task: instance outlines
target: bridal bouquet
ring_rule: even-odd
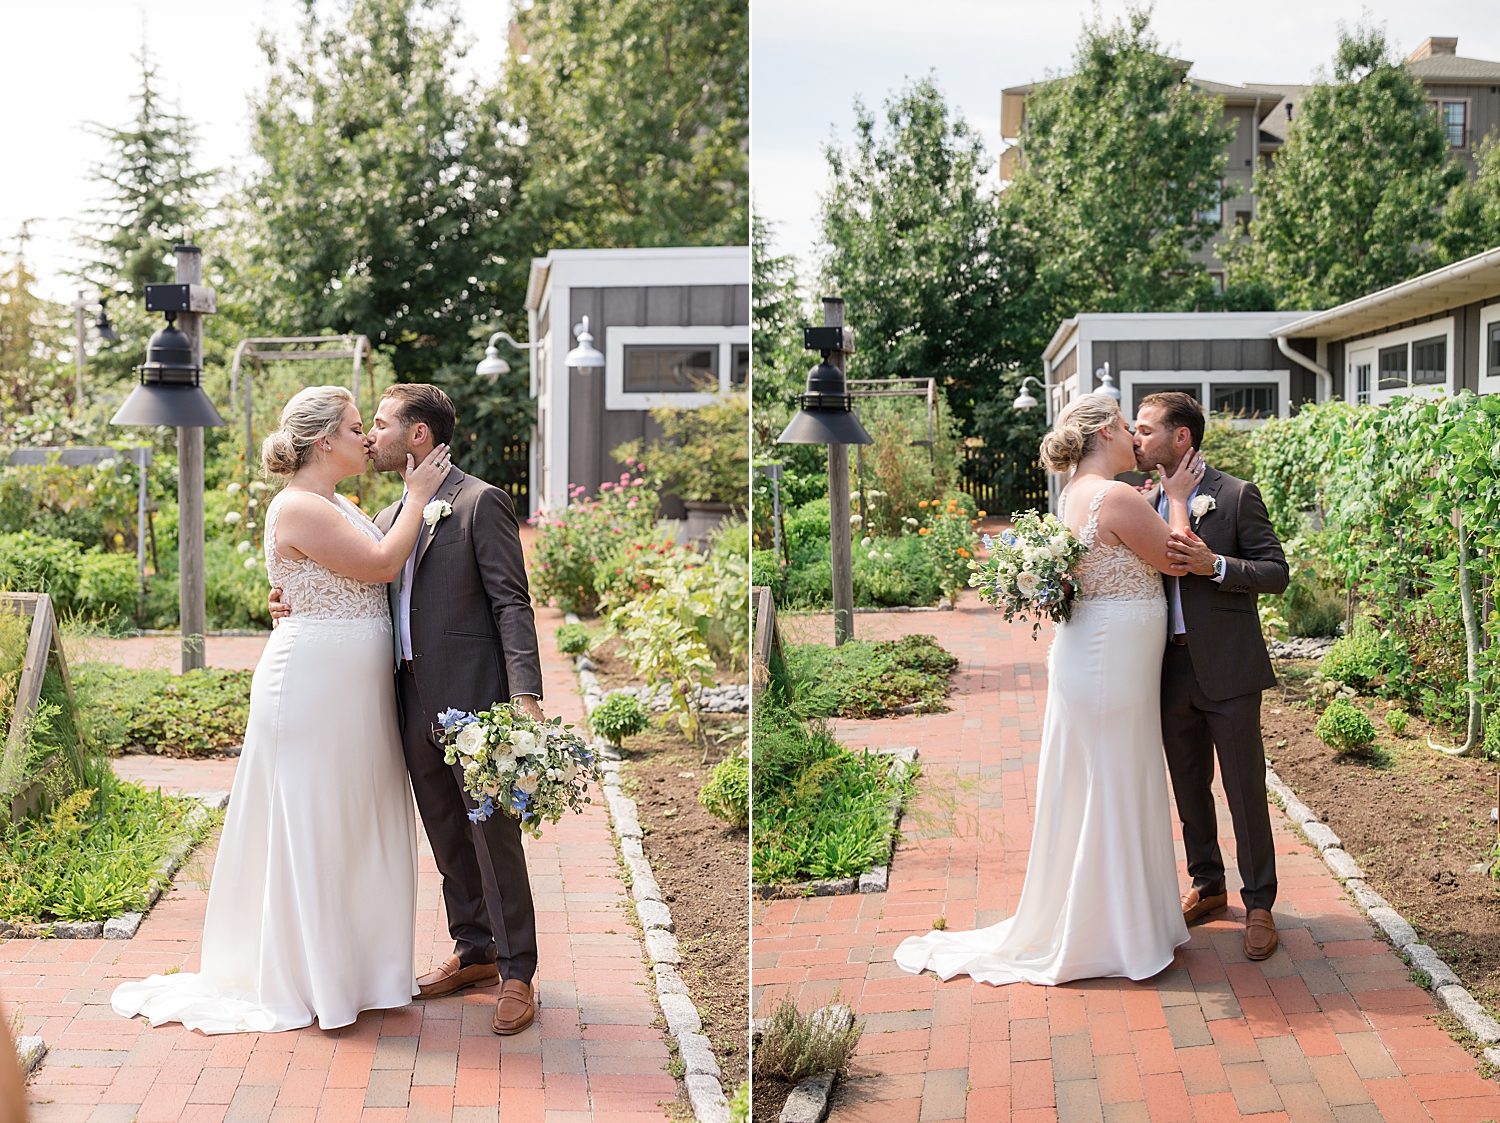
[[[437,715],[445,762],[462,764],[464,788],[479,806],[468,814],[473,823],[488,819],[498,808],[520,820],[522,828],[538,838],[543,822],[557,824],[566,810],[583,811],[589,779],[597,783],[601,778],[595,758],[583,739],[557,718],[540,723],[510,703],[497,703],[489,710],[475,714],[450,708]]]
[[[1053,515],[1030,511],[1014,515],[1014,526],[996,538],[986,535],[982,539],[990,555],[984,562],[970,562],[969,586],[978,589],[984,599],[1002,610],[1007,623],[1017,616],[1034,618],[1033,639],[1044,617],[1056,622],[1069,620],[1077,587],[1070,571],[1087,550],[1070,529]]]

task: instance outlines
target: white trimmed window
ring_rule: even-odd
[[[750,328],[746,326],[700,326],[610,327],[605,330],[605,407],[610,410],[647,410],[655,408],[695,408],[711,402],[717,392],[744,389],[748,377]]]

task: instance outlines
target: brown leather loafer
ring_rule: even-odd
[[[512,1035],[522,1032],[534,1022],[536,1010],[532,988],[529,982],[508,978],[502,985],[492,1024],[495,1033],[501,1035]]]
[[[1184,921],[1190,924],[1211,912],[1227,907],[1227,892],[1222,890],[1204,895],[1196,888],[1192,888],[1181,896]]]
[[[1253,909],[1248,911],[1246,918],[1243,951],[1248,959],[1257,961],[1267,959],[1277,950],[1279,939],[1272,914],[1268,909]]]
[[[462,966],[457,955],[453,955],[430,972],[417,979],[421,998],[435,998],[450,995],[471,986],[493,986],[499,982],[498,966],[494,963],[473,964],[467,967]]]

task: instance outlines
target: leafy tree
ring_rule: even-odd
[[[1210,284],[1202,265],[1189,258],[1219,232],[1218,206],[1233,124],[1222,123],[1222,99],[1193,90],[1181,63],[1164,55],[1149,27],[1149,10],[1132,8],[1121,22],[1086,22],[1075,52],[1073,73],[1038,84],[1027,101],[1021,165],[1006,200],[1033,242],[1039,289],[1064,316],[1079,311],[1161,311],[1195,307],[1209,294]]]
[[[1450,193],[1434,247],[1435,265],[1450,263],[1500,245],[1500,136],[1492,133],[1479,144],[1476,154],[1477,174],[1474,180],[1462,180]]]
[[[476,110],[473,91],[457,89],[452,66],[459,56],[457,15],[435,0],[350,0],[345,11],[322,19],[310,6],[297,43],[289,51],[267,36],[261,44],[271,70],[267,86],[254,102],[253,147],[262,164],[245,194],[244,274],[266,314],[287,329],[304,332],[322,329],[367,334],[375,346],[389,350],[399,380],[428,379],[445,366],[479,358],[468,327],[492,315],[500,272],[485,230],[509,209],[516,164],[515,148],[502,144],[490,120]]]
[[[606,5],[575,0],[550,0],[517,10],[502,83],[493,95],[493,112],[513,130],[525,149],[525,165],[510,244],[528,252],[511,254],[519,270],[529,255],[557,247],[745,244],[748,232],[748,5],[730,0],[620,0]]]
[[[964,417],[1022,362],[1035,362],[1051,326],[1033,323],[1030,245],[1009,225],[983,180],[989,169],[979,136],[961,119],[952,118],[940,90],[926,78],[887,101],[885,135],[877,135],[875,117],[857,101],[856,142],[850,151],[829,147],[826,152],[832,181],[821,211],[825,284],[845,297],[848,320],[857,330],[859,350],[850,360],[852,378],[937,377]]]
[[[757,215],[752,218],[752,263],[751,282],[753,430],[757,447],[767,451],[796,407],[795,398],[803,391],[810,353],[801,348],[801,329],[811,321],[799,295],[795,257],[774,253],[773,227]]]
[[[35,279],[25,258],[26,231],[24,226],[9,267],[0,273],[0,414],[6,423],[0,429],[0,441],[21,443],[38,424],[46,426],[61,419],[63,412],[73,404],[73,370],[67,359],[66,344],[61,326],[67,315],[66,310],[34,292]]]
[[[1427,102],[1422,83],[1394,57],[1381,30],[1362,23],[1353,32],[1341,31],[1331,81],[1321,82],[1305,92],[1287,142],[1271,167],[1256,173],[1257,216],[1248,243],[1226,245],[1224,252],[1230,281],[1266,281],[1278,291],[1282,308],[1324,308],[1405,280],[1431,266],[1428,244],[1443,230],[1441,211],[1447,196],[1465,175],[1461,166],[1449,161],[1445,134]]]

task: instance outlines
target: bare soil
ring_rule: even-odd
[[[635,672],[632,663],[624,653],[624,641],[617,637],[605,640],[589,650],[589,658],[594,662],[597,676],[606,690],[627,686],[646,686],[646,680]],[[715,677],[720,684],[741,683],[748,681],[747,673],[743,667],[733,671],[726,665],[716,660]]]
[[[752,1119],[757,1121],[764,1120],[777,1121],[785,1104],[796,1086],[775,1076],[762,1076],[758,1075],[752,1086]]]
[[[748,830],[732,828],[703,809],[697,797],[714,764],[740,749],[742,737],[733,735],[721,745],[713,743],[712,736],[744,722],[744,718],[705,717],[711,744],[709,764],[674,726],[666,730],[654,723],[645,733],[626,739],[621,772],[624,790],[636,801],[644,835],[644,850],[671,912],[683,960],[680,970],[702,1019],[721,1069],[725,1093],[730,1097],[747,1074],[749,998]]]
[[[1487,1006],[1500,1002],[1500,882],[1472,867],[1490,861],[1498,832],[1489,815],[1496,804],[1500,772],[1495,763],[1443,756],[1428,746],[1428,739],[1453,747],[1454,733],[1411,716],[1404,737],[1396,738],[1384,721],[1385,701],[1360,697],[1358,704],[1371,708],[1378,734],[1375,752],[1368,760],[1337,754],[1314,736],[1318,712],[1308,702],[1306,685],[1288,679],[1315,668],[1315,663],[1283,663],[1282,687],[1266,692],[1261,712],[1267,760],[1300,799],[1331,827],[1367,875],[1368,882],[1402,914]]]

